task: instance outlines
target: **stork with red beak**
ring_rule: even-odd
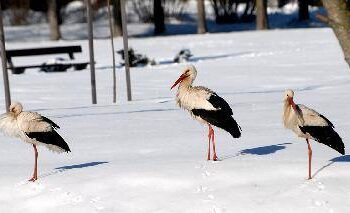
[[[241,131],[240,127],[237,123],[232,117],[233,113],[228,103],[214,92],[207,88],[199,86],[191,86],[196,77],[197,73],[196,68],[192,65],[187,65],[184,70],[182,74],[174,84],[171,88],[172,89],[179,84],[178,89],[176,96],[176,101],[179,106],[184,109],[188,111],[192,117],[201,123],[208,125],[209,129],[208,138],[208,151],[207,160],[210,160],[211,144],[212,142],[213,152],[213,161],[219,160],[218,159],[216,152],[214,135],[214,131],[212,125],[223,129],[231,134],[235,138],[239,138],[241,135]]]
[[[295,93],[291,90],[286,90],[284,96],[284,100],[283,121],[285,128],[290,129],[299,137],[305,138],[307,143],[308,149],[308,160],[309,166],[308,175],[308,179],[312,179],[311,173],[311,169],[312,151],[310,143],[310,138],[318,142],[326,145],[343,155],[345,154],[344,145],[341,138],[334,129],[334,125],[324,116],[320,114],[314,110],[300,104],[295,104],[293,98]]]

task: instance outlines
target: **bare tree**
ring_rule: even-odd
[[[47,0],[48,9],[47,12],[48,21],[50,26],[50,39],[53,40],[59,40],[61,37],[60,28],[59,30],[58,15],[57,4],[56,0]]]
[[[202,34],[207,32],[207,27],[205,17],[205,7],[204,0],[197,0],[197,20],[198,18],[197,25],[197,32],[198,34]]]
[[[309,20],[310,16],[309,15],[309,10],[308,8],[309,4],[308,0],[298,0],[299,12],[299,19],[300,21]]]
[[[164,13],[164,9],[162,4],[162,0],[154,0],[154,8],[153,6],[154,12],[154,26],[155,24],[154,34],[157,35],[161,34],[165,32]]]
[[[320,17],[331,26],[339,42],[344,54],[345,60],[348,64],[350,67],[350,12],[348,8],[347,1],[345,0],[322,0],[322,2],[327,12],[328,16],[329,17],[318,16]]]
[[[257,30],[261,30],[268,29],[268,25],[267,8],[267,0],[256,0],[256,28]]]
[[[113,10],[114,29],[113,36],[122,36],[122,26],[121,13],[120,0],[112,0]]]

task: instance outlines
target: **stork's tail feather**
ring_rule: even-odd
[[[235,138],[239,138],[241,135],[241,128],[230,114],[224,111],[218,110],[211,110],[197,109],[193,109],[192,111],[193,115],[198,116],[212,125],[223,129],[228,132]]]
[[[345,147],[343,142],[340,136],[334,130],[331,126],[304,126],[300,128],[303,133],[308,133],[317,141],[328,146],[343,155],[345,154]]]
[[[224,129],[231,134],[233,138],[239,138],[241,135],[241,128],[236,121],[232,118],[227,121]]]
[[[50,150],[60,152],[69,152],[71,151],[68,145],[60,135],[54,130],[53,131],[47,132],[32,132],[26,133],[28,137],[34,139],[39,142],[40,142],[48,147]]]

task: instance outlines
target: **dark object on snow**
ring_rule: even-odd
[[[189,49],[183,49],[175,56],[174,61],[175,63],[179,63],[186,62],[190,59],[189,58],[193,56],[191,53]]]
[[[154,65],[156,64],[155,60],[151,59],[153,60],[150,59],[145,55],[140,54],[136,53],[135,52],[132,48],[129,48],[128,52],[129,58],[129,63],[131,67],[142,66],[150,65]],[[116,52],[119,54],[120,54],[122,59],[125,60],[124,55],[124,50],[122,49]],[[121,64],[124,66],[124,63]]]
[[[43,66],[44,65],[46,70],[49,69],[53,68],[53,70],[61,70],[65,67],[58,68],[55,64],[43,64],[35,65],[18,66],[14,66],[12,60],[13,57],[35,56],[38,55],[61,54],[68,54],[70,59],[73,60],[74,58],[74,53],[82,52],[82,50],[81,46],[77,45],[73,46],[68,46],[50,47],[36,48],[20,49],[8,50],[6,51],[7,59],[9,65],[8,69],[11,69],[13,74],[19,74],[24,73],[25,69],[30,68],[42,68]],[[70,62],[63,64],[66,66],[72,67],[72,66],[77,70],[85,69],[89,63],[90,62],[78,62],[80,63],[68,61]]]
[[[46,62],[41,65],[40,71],[47,72],[64,72],[69,68],[73,66],[70,64],[66,64],[63,62],[67,61],[63,58],[57,58],[53,59],[52,61],[52,59]]]

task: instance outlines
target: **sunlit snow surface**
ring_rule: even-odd
[[[52,213],[89,212],[112,212],[131,213],[136,212],[197,213],[289,213],[305,212],[324,213],[348,212],[350,205],[350,156],[341,157],[337,152],[313,141],[313,180],[307,180],[307,147],[304,141],[283,128],[281,120],[283,91],[287,88],[295,89],[295,101],[312,107],[330,119],[348,147],[350,123],[349,106],[350,72],[331,29],[316,29],[231,33],[131,39],[130,44],[135,50],[157,60],[160,64],[152,67],[136,68],[131,69],[133,96],[134,101],[126,102],[124,69],[118,69],[118,104],[112,104],[112,74],[109,40],[95,40],[98,104],[91,105],[90,73],[86,71],[48,74],[28,69],[24,75],[10,75],[12,98],[23,103],[25,109],[39,112],[61,125],[59,132],[70,145],[72,153],[58,155],[39,147],[39,180],[34,183],[27,182],[32,172],[34,160],[32,146],[4,136],[0,136],[0,212]],[[242,127],[242,138],[234,139],[226,132],[216,129],[217,150],[221,162],[206,161],[207,141],[207,127],[194,122],[187,113],[176,106],[174,100],[175,90],[171,92],[170,87],[180,74],[184,64],[173,64],[169,63],[181,48],[189,48],[194,56],[191,61],[197,68],[198,74],[195,84],[210,87],[231,104],[235,118]],[[87,41],[69,41],[47,42],[8,43],[7,48],[18,48],[38,46],[79,44],[83,46],[83,54],[77,54],[77,60],[88,60]],[[40,63],[55,56],[30,57],[14,59],[15,64]],[[121,48],[122,40],[116,38],[116,49]],[[2,84],[0,94],[4,94]],[[3,100],[0,107],[4,109]]]

